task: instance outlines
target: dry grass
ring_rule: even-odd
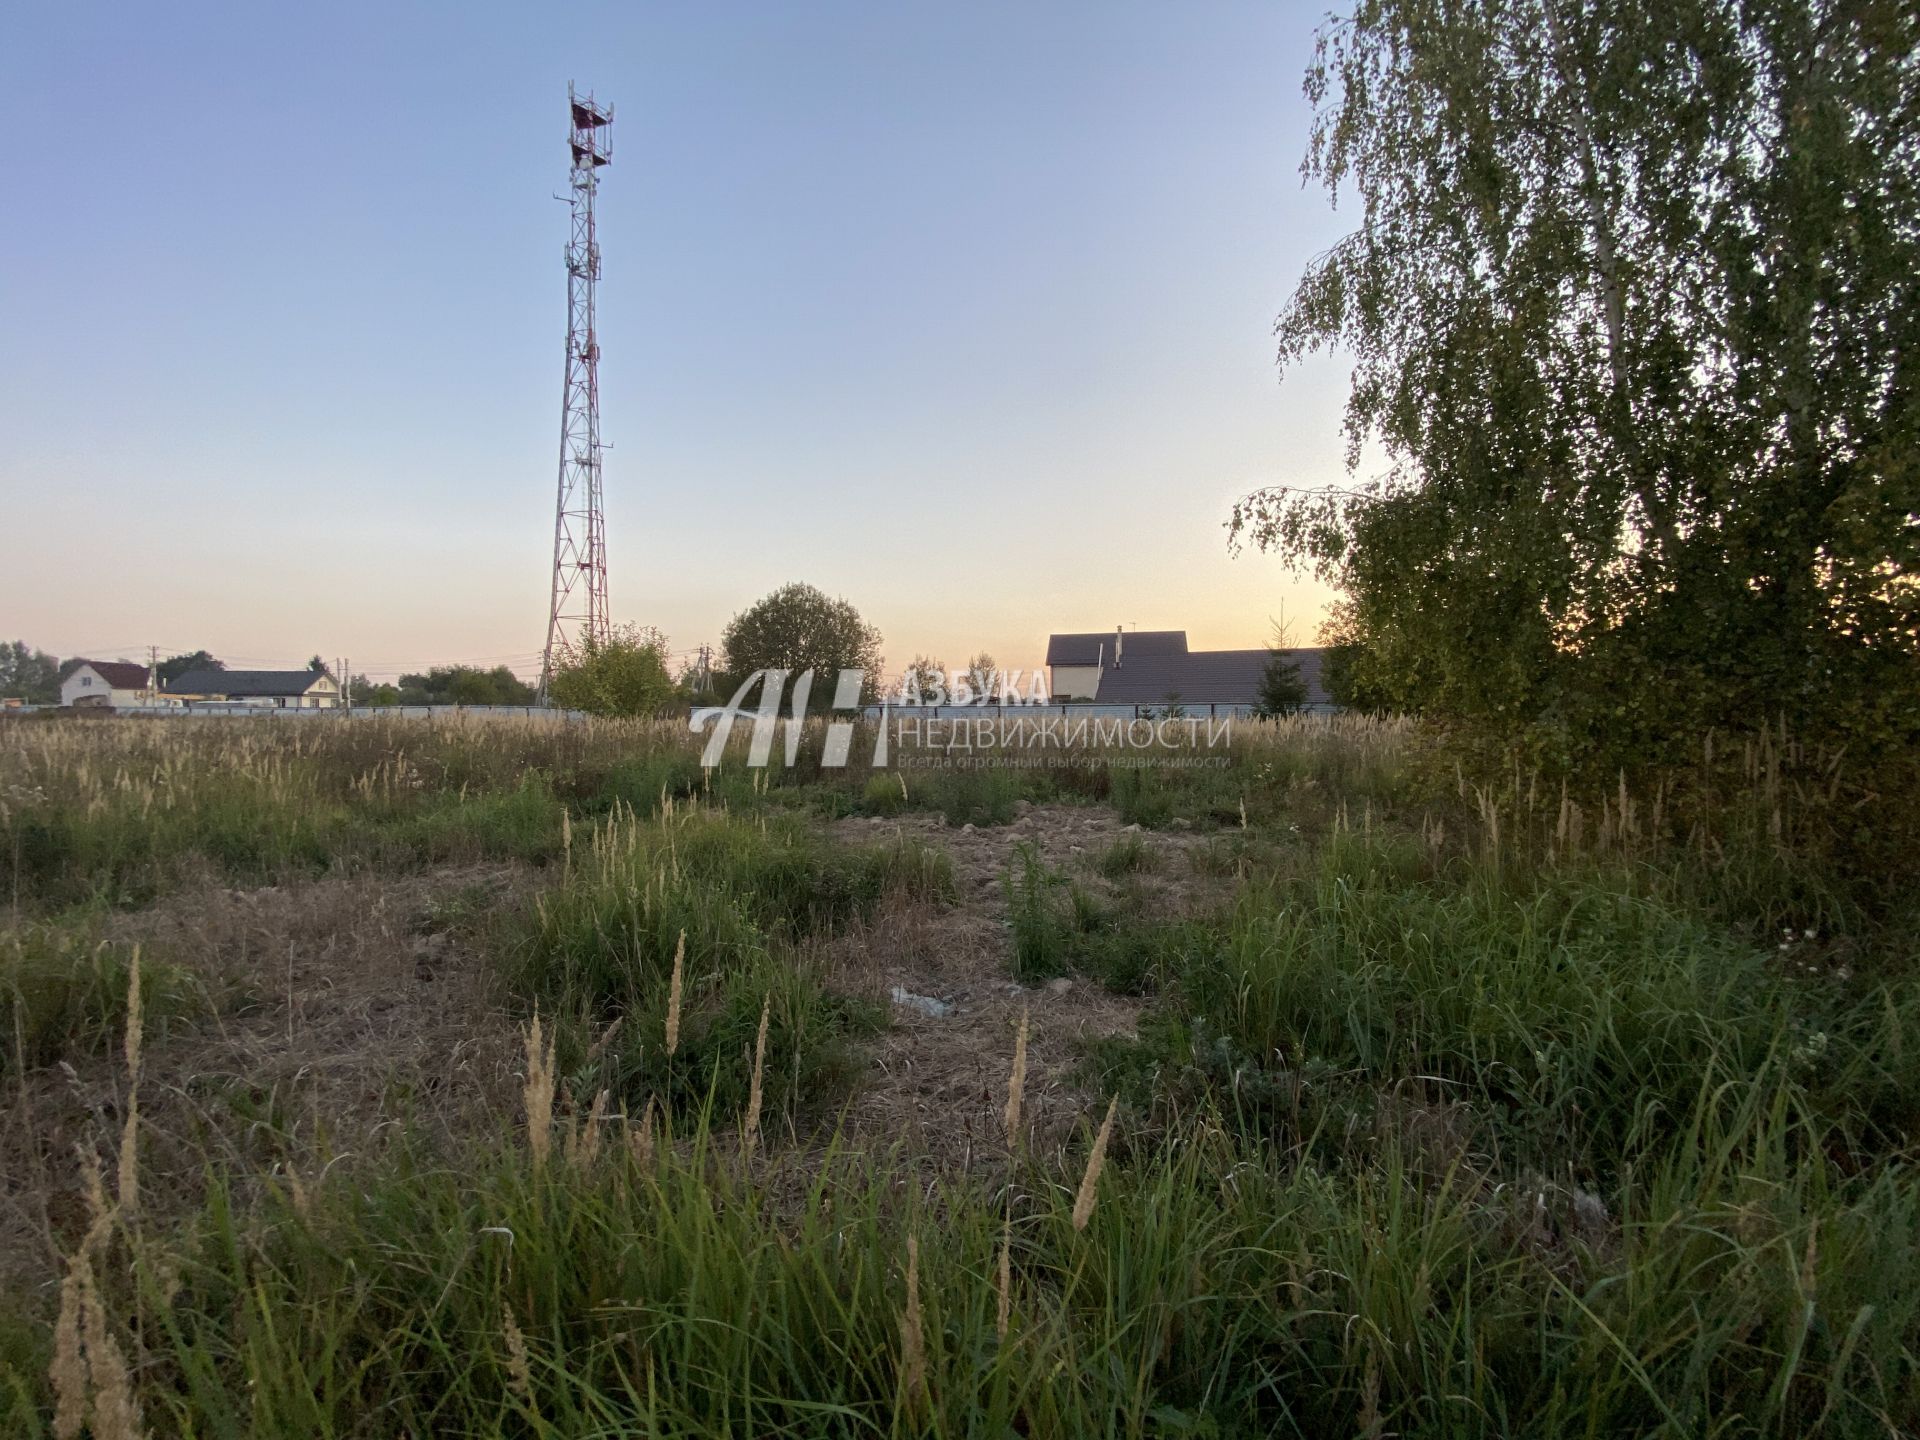
[[[465,1136],[493,1122],[514,1095],[517,1043],[511,1018],[496,1000],[490,964],[476,935],[439,929],[442,915],[518,905],[528,877],[510,867],[460,867],[424,875],[344,876],[252,890],[219,886],[176,894],[148,908],[107,917],[106,934],[140,953],[143,991],[150,956],[163,955],[212,999],[202,1012],[155,1031],[145,1020],[108,1055],[71,1051],[61,1063],[11,1076],[14,1102],[0,1111],[0,1283],[35,1283],[49,1272],[88,1223],[86,1196],[73,1177],[71,1159],[77,1146],[114,1156],[116,1187],[157,1222],[200,1204],[210,1152],[223,1165],[293,1166],[289,1183],[307,1184],[330,1164],[367,1162],[396,1139]]]
[[[1430,1400],[1466,1388],[1515,1417],[1598,1428],[1896,1429],[1910,1420],[1915,1326],[1901,1279],[1920,1202],[1890,1140],[1910,1085],[1864,1019],[1796,977],[1817,1008],[1750,1046],[1742,995],[1685,986],[1744,944],[1678,907],[1673,818],[1698,800],[1621,783],[1589,803],[1487,775],[1427,804],[1404,793],[1413,731],[1399,723],[1287,721],[1236,735],[1233,773],[1133,786],[1142,828],[1084,801],[1019,802],[972,830],[912,809],[940,784],[886,785],[888,814],[810,825],[806,845],[914,838],[952,859],[954,890],[905,887],[761,949],[742,994],[725,991],[727,958],[764,931],[649,930],[644,1004],[512,1012],[493,999],[500,924],[627,848],[639,880],[580,932],[604,960],[613,923],[675,890],[716,906],[729,878],[689,871],[698,830],[722,810],[761,835],[861,804],[864,778],[685,773],[687,739],[665,729],[338,732],[95,727],[0,753],[0,779],[42,785],[115,824],[194,810],[211,758],[237,759],[256,799],[395,816],[424,809],[463,765],[478,795],[536,757],[563,790],[628,746],[652,766],[595,820],[554,800],[549,869],[401,864],[375,845],[359,865],[249,886],[185,840],[161,887],[97,921],[131,957],[118,1051],[23,1069],[0,1136],[10,1281],[45,1285],[42,1419],[58,1435],[128,1436],[179,1425],[185,1373],[239,1434],[329,1433],[351,1416],[575,1433],[631,1420],[689,1428],[723,1396],[741,1426],[839,1414],[872,1428],[954,1430],[975,1407],[1002,1433],[1091,1433],[1130,1404],[1256,1430],[1286,1422],[1336,1433],[1440,1434],[1459,1421]],[[1007,872],[1018,845],[1124,927],[1194,922],[1209,939],[1167,988],[1121,997],[1074,973],[1031,987],[1011,980]],[[898,1006],[869,1048],[840,1127],[783,1099],[783,965],[862,998],[902,991],[952,1008]],[[653,1083],[611,1091],[599,1068],[613,1057],[697,1059],[725,998],[724,1060],[747,1099],[710,1130]],[[1746,756],[1760,839],[1781,857],[1816,798],[1792,777],[1818,760],[1757,739]],[[781,895],[844,882],[813,850],[727,852]],[[153,1022],[149,982],[184,956],[222,1001],[181,1025]],[[1412,973],[1473,974],[1530,1050],[1437,980],[1403,994]],[[1726,900],[1737,846],[1689,839],[1679,858]],[[1778,962],[1845,981],[1855,953],[1824,933]],[[363,1357],[321,1400],[287,1358]],[[175,1298],[223,1361],[213,1369],[167,1340]],[[1650,1107],[1601,1083],[1631,1065],[1666,1087]],[[475,1262],[474,1220],[517,1239],[498,1270]],[[2,826],[47,811],[11,789]],[[308,1303],[359,1286],[365,1314]],[[204,1200],[205,1250],[177,1222]],[[1841,1049],[1862,1083],[1823,1080]],[[1604,1000],[1588,1036],[1565,1015]],[[523,1124],[526,1150],[495,1143],[505,1124]]]

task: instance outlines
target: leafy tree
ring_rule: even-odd
[[[428,672],[403,674],[399,677],[397,702],[408,705],[531,705],[535,699],[534,689],[503,664],[486,671],[478,667],[457,665],[431,668]]]
[[[202,648],[196,651],[173,656],[159,662],[156,668],[158,680],[162,686],[169,685],[183,675],[198,669],[223,670],[227,668],[224,663]]]
[[[0,646],[0,698],[17,699],[27,703],[50,704],[59,701],[60,666],[55,657],[36,649],[30,650],[24,642],[16,640]]]
[[[991,698],[998,680],[998,668],[991,654],[984,651],[970,657],[965,674],[966,683],[974,703],[984,703]]]
[[[942,661],[924,656],[916,656],[903,673],[898,694],[904,704],[933,704],[942,702],[946,695],[946,668]]]
[[[1359,228],[1311,265],[1277,324],[1283,365],[1325,345],[1355,357],[1346,421],[1352,459],[1373,442],[1389,457],[1385,474],[1349,489],[1260,491],[1234,508],[1233,536],[1278,549],[1344,588],[1352,677],[1393,704],[1509,731],[1547,724],[1604,766],[1713,724],[1747,724],[1764,715],[1894,742],[1910,729],[1920,686],[1920,413],[1914,367],[1920,339],[1920,9],[1890,0],[1677,0],[1651,7],[1559,0],[1437,7],[1411,0],[1359,0],[1350,16],[1325,28],[1305,88],[1316,109],[1304,173],[1361,203]]]
[[[653,714],[675,698],[676,687],[668,667],[667,638],[653,627],[615,626],[609,639],[585,638],[576,652],[558,663],[549,683],[549,697],[555,705],[603,716],[637,716]]]
[[[796,673],[811,669],[815,672],[807,708],[815,710],[831,707],[840,669],[857,668],[866,672],[861,699],[866,703],[876,699],[882,664],[880,631],[865,622],[851,604],[805,584],[788,584],[732,618],[723,635],[724,668],[729,680],[720,688],[730,696],[753,671],[779,667]]]
[[[1389,713],[1396,708],[1393,687],[1374,681],[1366,669],[1369,653],[1356,637],[1349,617],[1350,605],[1339,600],[1321,629],[1321,686],[1331,703],[1342,708],[1373,714]]]

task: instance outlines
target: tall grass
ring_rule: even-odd
[[[84,1053],[104,1053],[117,1040],[127,1021],[128,980],[134,952],[131,946],[102,939],[86,924],[28,924],[0,935],[0,1074],[46,1065]],[[162,1034],[178,1020],[208,1012],[216,1000],[205,979],[150,955],[143,960],[144,1008],[148,1028]]]
[[[710,1105],[723,1115],[739,1112],[748,1102],[752,1053],[762,1013],[769,1014],[766,1102],[777,1107],[792,1093],[821,1097],[849,1068],[844,1040],[878,1023],[873,1008],[828,991],[803,944],[894,897],[938,903],[952,897],[951,865],[943,856],[912,843],[846,848],[823,841],[794,816],[742,817],[729,812],[672,806],[652,822],[620,811],[595,828],[562,881],[540,897],[532,915],[501,941],[511,985],[529,1007],[536,1004],[557,1024],[560,1065],[578,1095],[607,1089],[637,1105],[650,1095],[673,1112],[686,1115]],[[682,981],[676,1005],[667,1003],[677,969]],[[676,1031],[670,1055],[666,1027],[671,1013]],[[602,1045],[595,1042],[617,1021],[620,1028]]]
[[[546,863],[546,886],[526,910],[458,922],[492,950],[528,1022],[525,1125],[260,1175],[226,1149],[186,1224],[135,1204],[132,1104],[121,1128],[118,1204],[90,1161],[60,1344],[0,1310],[0,1431],[36,1436],[67,1422],[49,1378],[103,1358],[86,1391],[162,1435],[424,1435],[1891,1435],[1920,1433],[1920,1059],[1912,947],[1889,928],[1835,935],[1870,914],[1812,837],[1835,813],[1803,774],[1825,761],[1755,748],[1745,789],[1671,790],[1561,799],[1524,775],[1436,773],[1403,723],[1287,721],[1235,731],[1224,766],[1147,774],[1097,758],[985,780],[865,772],[702,770],[677,727],[68,727],[0,738],[0,830],[16,892],[8,1018],[19,1062],[105,1049],[131,1013],[126,955],[35,912],[75,898],[135,899],[210,869],[225,876],[502,853]],[[1106,1040],[1088,1065],[1098,1116],[1065,1148],[1028,1145],[1028,1020],[981,1079],[993,1139],[953,1165],[831,1133],[875,1011],[832,990],[821,954],[834,933],[894,901],[945,905],[954,880],[937,849],[833,844],[819,817],[921,805],[985,825],[1031,801],[1106,798],[1141,823],[1216,829],[1194,861],[1232,903],[1175,923],[1134,904],[1154,853],[1130,836],[1091,861],[1115,886],[1089,891],[1018,846],[1005,885],[1014,978],[1076,974],[1149,996],[1137,1037]],[[142,960],[141,1011],[150,1041],[168,1012],[166,968]],[[1060,1019],[1034,1000],[1035,1055],[1057,1064]]]
[[[517,1147],[489,1147],[449,1165],[436,1157],[251,1207],[217,1186],[199,1233],[168,1249],[129,1232],[99,1276],[117,1323],[140,1339],[142,1408],[163,1429],[256,1436],[486,1433],[1135,1435],[1201,1433],[1893,1435],[1913,1423],[1920,1277],[1920,1189],[1904,1169],[1849,1186],[1816,1159],[1794,1167],[1767,1150],[1766,1122],[1756,1136],[1708,1136],[1696,1157],[1661,1168],[1616,1232],[1593,1244],[1573,1237],[1564,1207],[1530,1196],[1486,1197],[1457,1182],[1419,1185],[1393,1155],[1342,1174],[1305,1169],[1201,1125],[1132,1162],[1056,1170],[1021,1160],[998,1187],[899,1188],[876,1158],[833,1147],[806,1166],[745,1164],[703,1130],[534,1169]],[[1005,1331],[998,1270],[1009,1239]],[[1094,1171],[1094,1200],[1074,1184]]]
[[[1082,974],[1121,994],[1148,994],[1158,988],[1166,976],[1201,964],[1219,948],[1214,926],[1207,921],[1151,918],[1134,913],[1133,897],[1123,894],[1115,904],[1102,902],[1067,875],[1047,865],[1035,845],[1021,841],[1003,880],[1012,942],[1011,975],[1026,985],[1069,974]],[[1130,876],[1145,867],[1147,853],[1134,836],[1125,836],[1096,859],[1096,867]]]
[[[1344,1111],[1311,1112],[1314,1101],[1335,1105],[1413,1083],[1466,1107],[1483,1142],[1527,1163],[1613,1174],[1642,1146],[1668,1143],[1701,1097],[1728,1087],[1789,1096],[1829,1122],[1817,1143],[1862,1155],[1907,1142],[1920,1113],[1920,986],[1913,978],[1854,973],[1809,943],[1760,948],[1712,921],[1595,867],[1516,875],[1479,860],[1437,861],[1420,840],[1337,832],[1312,872],[1292,882],[1244,886],[1217,948],[1173,952],[1178,1020],[1159,1041],[1282,1129],[1327,1119]]]

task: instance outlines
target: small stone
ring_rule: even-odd
[[[1131,823],[1123,827],[1122,833],[1127,834],[1137,834],[1141,832],[1143,826],[1137,823]]]
[[[1572,1198],[1572,1208],[1576,1222],[1586,1238],[1595,1239],[1606,1235],[1609,1223],[1609,1217],[1606,1205],[1600,1197],[1575,1186]]]
[[[1060,977],[1049,981],[1046,988],[1050,993],[1056,995],[1066,995],[1073,987],[1073,981],[1065,977]]]
[[[976,827],[971,822],[964,824],[961,828],[961,833],[965,834],[974,832]]]
[[[891,990],[891,998],[894,1004],[916,1011],[930,1018],[940,1019],[950,1017],[956,1009],[953,1005],[940,999],[911,992],[896,984]]]

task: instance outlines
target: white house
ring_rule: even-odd
[[[87,661],[79,663],[61,684],[61,705],[85,708],[114,708],[148,704],[150,674],[147,666],[127,661]]]

